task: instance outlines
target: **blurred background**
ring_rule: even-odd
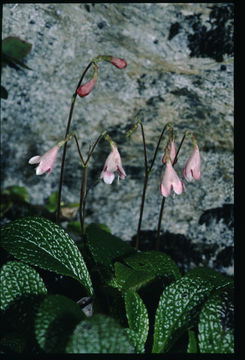
[[[186,129],[193,131],[198,142],[202,159],[202,180],[186,184],[186,191],[180,196],[173,194],[166,199],[162,224],[161,250],[166,251],[186,270],[196,265],[208,266],[231,275],[233,271],[233,122],[233,3],[94,3],[20,4],[3,4],[2,29],[2,39],[17,37],[31,45],[31,49],[21,62],[28,67],[5,65],[2,70],[1,84],[7,93],[1,100],[1,191],[7,194],[10,187],[16,186],[24,188],[32,211],[46,211],[53,216],[47,205],[52,205],[52,196],[58,189],[62,151],[60,151],[55,168],[49,177],[35,175],[35,167],[28,164],[28,160],[33,156],[42,154],[64,137],[73,93],[82,73],[94,56],[101,55],[111,55],[126,59],[128,66],[121,70],[105,62],[99,62],[99,78],[94,90],[85,98],[77,98],[71,128],[76,132],[84,157],[101,132],[105,130],[117,144],[127,176],[125,180],[108,185],[99,179],[106,158],[111,148],[106,141],[101,141],[91,160],[88,172],[87,214],[86,223],[97,222],[107,225],[112,233],[127,241],[132,241],[136,236],[144,177],[144,158],[140,128],[128,139],[125,135],[139,116],[144,125],[149,161],[153,156],[154,150],[163,127],[169,121],[174,124],[177,147]],[[166,136],[161,145],[148,185],[142,227],[141,248],[152,248],[161,204],[160,183],[164,168],[161,162],[167,140]],[[76,203],[79,202],[82,171],[75,143],[69,142],[66,160],[62,196],[65,207],[62,225],[66,227],[78,220]],[[2,213],[2,223],[27,214],[22,202],[20,206],[8,205]],[[179,175],[192,151],[191,142],[187,140],[182,147],[176,169]]]

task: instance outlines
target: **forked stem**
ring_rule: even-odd
[[[62,158],[60,175],[59,184],[58,194],[57,203],[57,209],[56,220],[57,224],[60,224],[60,220],[61,200],[62,185],[63,181],[64,166],[66,155],[67,147],[67,143],[65,143],[63,149],[63,153]],[[77,90],[80,86],[87,72],[93,63],[93,61],[91,61],[86,68],[82,74],[75,91],[72,97],[72,100],[69,115],[67,124],[65,137],[67,137],[68,133],[69,133],[74,107],[77,95]]]

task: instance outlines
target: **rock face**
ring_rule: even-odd
[[[168,122],[173,122],[177,146],[187,128],[194,133],[199,145],[202,159],[202,176],[200,180],[186,185],[186,192],[179,196],[173,194],[166,199],[162,223],[163,238],[160,249],[167,250],[174,246],[183,254],[177,261],[186,264],[186,269],[193,265],[207,265],[232,275],[233,269],[233,3],[93,3],[21,4],[3,4],[3,26],[2,37],[15,36],[32,43],[32,50],[25,60],[31,70],[20,71],[7,67],[2,71],[2,85],[8,90],[9,96],[7,100],[2,100],[1,148],[2,156],[2,187],[13,185],[26,186],[32,203],[43,205],[52,192],[57,191],[60,171],[61,150],[52,174],[48,177],[35,175],[34,167],[27,163],[31,157],[43,153],[64,137],[72,96],[82,73],[93,57],[104,54],[124,58],[129,65],[124,69],[120,70],[106,62],[99,63],[99,78],[93,91],[86,98],[77,98],[71,128],[76,132],[84,156],[97,137],[105,130],[118,145],[127,178],[109,185],[98,179],[110,149],[109,145],[105,140],[100,142],[91,159],[88,172],[87,223],[94,222],[105,223],[114,234],[130,241],[136,233],[144,178],[144,156],[140,128],[128,139],[125,135],[139,116],[144,124],[148,159],[151,160],[163,126]],[[159,188],[164,167],[161,161],[168,135],[163,138],[148,184],[142,227],[144,238],[149,240],[157,229],[158,216],[162,199]],[[62,198],[65,203],[79,202],[82,171],[75,143],[69,142],[66,160]],[[192,150],[191,140],[185,140],[175,168],[179,176]],[[187,261],[187,247],[197,254]]]

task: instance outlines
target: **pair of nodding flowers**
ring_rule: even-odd
[[[121,158],[119,152],[115,143],[111,141],[110,143],[111,147],[111,151],[109,155],[106,160],[103,170],[100,176],[101,180],[103,178],[104,182],[108,184],[112,183],[115,177],[114,173],[117,172],[119,177],[125,180],[126,174],[122,166]],[[36,175],[41,175],[47,172],[47,177],[52,172],[56,159],[59,150],[61,146],[63,146],[68,139],[56,143],[57,144],[41,156],[34,156],[29,160],[29,164],[39,164],[36,169]]]
[[[171,193],[172,188],[176,194],[180,195],[184,189],[184,183],[181,181],[173,167],[173,162],[175,161],[176,153],[175,147],[174,140],[170,140],[170,150],[168,147],[166,153],[163,157],[162,161],[166,166],[162,179],[160,187],[161,193],[164,197],[168,197]],[[192,154],[188,160],[185,166],[182,174],[184,178],[188,183],[194,180],[199,180],[201,175],[201,159],[199,149],[195,140],[193,143],[194,148]]]
[[[176,155],[175,145],[173,140],[170,141],[170,149],[168,149],[163,157],[162,161],[166,166],[162,179],[160,187],[161,193],[164,197],[168,197],[173,189],[176,194],[181,194],[184,189],[184,185],[178,176],[172,165],[175,159]],[[111,151],[105,162],[103,170],[100,176],[106,184],[112,184],[115,177],[114,173],[117,172],[119,177],[122,179],[126,179],[126,174],[122,166],[120,154],[115,143],[111,141],[110,143],[111,147]],[[48,176],[53,169],[59,148],[69,139],[61,141],[41,156],[34,156],[29,161],[30,164],[39,164],[36,170],[36,175],[41,175],[46,172]],[[201,175],[201,159],[198,146],[195,140],[194,145],[194,149],[183,170],[183,176],[186,181],[189,182],[193,180],[199,180]]]

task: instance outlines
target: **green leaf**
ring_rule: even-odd
[[[1,98],[6,99],[8,98],[8,92],[2,85],[1,87]]]
[[[71,353],[90,353],[116,353],[114,354],[123,353],[132,353],[133,349],[128,340],[126,332],[114,319],[109,317],[102,314],[95,314],[92,318],[81,321],[77,326],[70,339],[68,344],[66,348],[66,352]]]
[[[87,243],[90,251],[95,263],[103,266],[108,270],[113,272],[114,268],[113,267],[114,262],[119,259],[135,252],[135,249],[130,246],[126,242],[104,230],[99,226],[95,224],[92,224],[87,227],[86,231]]]
[[[72,221],[68,222],[67,226],[67,230],[75,234],[81,235],[82,231],[81,229],[81,225],[80,221]]]
[[[198,277],[194,278],[188,277],[183,277],[165,288],[160,298],[155,317],[153,353],[167,352],[173,344],[183,333],[189,327],[198,316],[200,307],[214,287],[208,282],[203,280]]]
[[[3,53],[2,56],[2,66],[6,66],[7,65],[17,70],[21,69],[15,64],[17,64],[22,67],[29,70],[33,70],[25,64],[20,60],[16,58],[12,57],[9,56]]]
[[[125,301],[126,313],[128,320],[129,328],[128,332],[130,341],[134,347],[137,353],[144,353],[144,346],[148,335],[149,327],[149,320],[147,310],[141,298],[136,292],[132,291],[127,291],[125,294]]]
[[[123,291],[129,290],[129,289],[133,290],[137,290],[148,283],[153,279],[154,279],[155,275],[148,272],[134,270],[124,265],[119,262],[115,262],[115,268],[116,284],[119,289]]]
[[[207,267],[197,267],[195,268],[194,268],[188,272],[187,272],[185,276],[193,278],[200,278],[203,280],[207,281],[211,284],[212,284],[216,291],[217,290],[225,288],[232,286],[234,282],[232,277],[227,276]]]
[[[48,204],[45,205],[45,207],[48,211],[52,213],[56,211],[57,209],[57,205],[58,193],[57,191],[53,193],[52,193],[48,199]]]
[[[188,332],[189,341],[188,344],[187,353],[197,353],[198,351],[198,347],[196,333],[193,329],[189,329]]]
[[[124,259],[124,262],[133,269],[135,270],[147,272],[155,276],[168,279],[172,281],[179,279],[181,275],[177,265],[168,255],[162,252],[156,251],[146,251],[144,252],[140,252],[130,256]]]
[[[29,202],[29,195],[25,187],[14,185],[9,187],[8,187],[3,190],[2,193],[4,195],[8,195],[12,200],[16,201]]]
[[[1,338],[0,343],[0,348],[3,348],[4,351],[10,353],[8,352],[21,353],[24,351],[26,344],[26,340],[24,336],[20,334],[16,333],[8,333]]]
[[[52,353],[60,353],[65,352],[65,348],[70,336],[79,322],[85,317],[82,312],[78,304],[77,304],[67,297],[60,295],[49,295],[42,302],[36,315],[35,324],[35,331],[36,339],[40,346],[45,352]]]
[[[3,310],[17,298],[19,298],[24,295],[32,294],[33,295],[37,295],[46,294],[47,290],[43,281],[39,274],[30,266],[16,261],[10,261],[1,267],[0,276],[0,291],[1,295],[0,302],[0,308]]]
[[[0,212],[0,217],[2,217],[5,213],[9,211],[13,205],[13,201],[11,200],[9,196],[5,195],[1,195]]]
[[[232,299],[230,295],[229,291],[225,290],[224,292],[215,293],[214,295],[207,300],[202,308],[200,315],[200,318],[198,326],[198,334],[200,353],[234,353],[234,307]]]
[[[36,216],[32,217],[28,217],[19,219],[5,225],[1,229],[1,239],[0,243],[3,248],[18,259],[33,265],[64,275],[69,276],[77,280],[86,288],[90,295],[94,294],[91,279],[85,263],[80,252],[74,242],[62,228],[49,220],[41,217]]]
[[[20,59],[24,58],[31,50],[32,46],[32,44],[20,39],[20,38],[11,36],[4,39],[3,38],[2,45],[2,53],[8,56],[13,58]]]

